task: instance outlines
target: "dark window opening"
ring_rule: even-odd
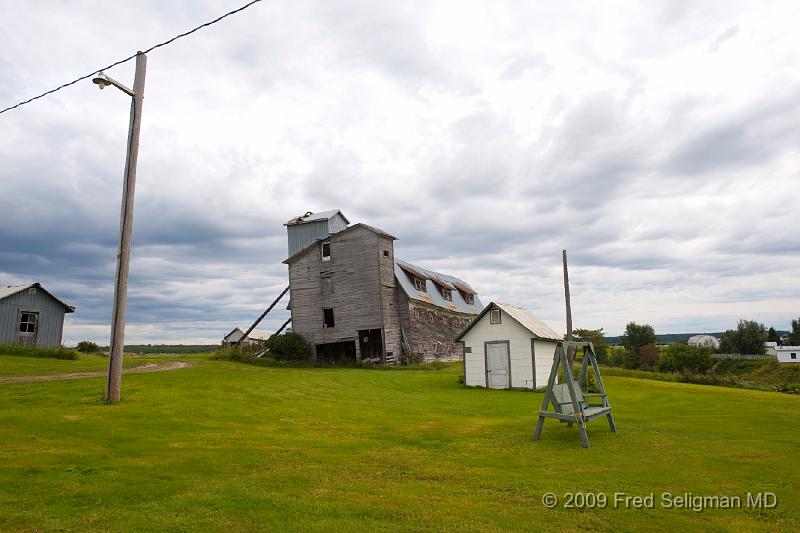
[[[323,308],[323,327],[329,328],[333,328],[335,324],[334,319],[334,313],[333,308]]]
[[[370,330],[359,330],[359,346],[362,360],[370,360],[381,359],[383,355],[383,341],[381,329],[372,329]]]
[[[321,246],[322,259],[323,261],[330,260],[331,253],[330,242],[324,242]]]
[[[472,353],[472,348],[468,346],[465,346],[464,349],[464,353]]]
[[[424,279],[419,278],[415,277],[414,280],[414,285],[416,290],[421,291],[426,291],[426,283]]]
[[[19,332],[24,333],[34,333],[36,330],[36,326],[38,315],[37,313],[32,313],[26,312],[21,314],[20,319]]]
[[[797,353],[791,353],[791,359],[797,359]]]
[[[501,324],[501,313],[499,309],[495,309],[490,311],[490,324]]]
[[[330,363],[353,361],[356,359],[356,346],[354,341],[344,341],[342,342],[328,343],[316,345],[317,359],[332,362]]]
[[[465,303],[469,305],[473,305],[474,303],[474,295],[472,294],[465,294],[464,297]]]
[[[452,290],[448,288],[443,287],[441,290],[443,299],[448,301],[452,301]]]
[[[388,250],[384,250],[383,252],[383,256],[385,257],[389,257],[389,252]]]

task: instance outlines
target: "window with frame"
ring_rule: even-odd
[[[471,305],[475,304],[474,303],[474,295],[472,294],[464,294],[464,299],[466,304]]]
[[[37,321],[38,317],[38,313],[28,312],[21,312],[20,319],[19,332],[24,333],[34,333],[36,330]]]
[[[335,326],[334,317],[334,312],[333,308],[323,308],[323,327],[328,328],[332,328]]]
[[[791,353],[791,359],[797,359],[797,353]]]
[[[321,257],[323,261],[327,261],[331,259],[331,245],[330,241],[326,241],[321,244]]]
[[[332,275],[328,274],[329,275],[322,275],[321,280],[322,296],[328,296],[332,295],[334,291],[333,284]]]
[[[490,311],[490,324],[501,324],[501,311],[498,309],[494,309]]]
[[[425,280],[421,278],[415,277],[414,280],[414,285],[416,290],[425,292],[426,290],[426,284]]]
[[[420,317],[420,310],[418,309],[414,309],[413,311],[413,315],[415,319],[419,319]]]
[[[452,301],[452,290],[448,288],[442,287],[441,291],[443,300]]]

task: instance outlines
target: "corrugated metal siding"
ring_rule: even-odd
[[[329,234],[336,233],[345,229],[348,227],[348,223],[346,219],[339,213],[338,213],[328,220],[328,230]]]
[[[288,240],[288,258],[305,248],[315,241],[329,237],[328,226],[328,220],[321,220],[323,221],[305,223],[292,225],[287,226]]]
[[[36,346],[42,348],[53,348],[61,345],[65,308],[42,290],[36,290],[36,294],[31,294],[29,289],[0,300],[0,344],[12,344],[16,342],[19,315],[19,311],[39,311],[39,322]]]

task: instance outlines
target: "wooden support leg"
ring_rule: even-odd
[[[545,417],[541,416],[539,416],[537,423],[536,429],[532,440],[536,441],[540,439],[542,429],[544,420]]]
[[[582,443],[584,448],[589,448],[589,443],[588,436],[585,429],[584,425],[579,423],[578,426],[579,431],[581,436]]]
[[[608,414],[607,417],[610,429],[612,433],[616,433],[616,429],[612,414]]]

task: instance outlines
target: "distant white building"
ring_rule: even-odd
[[[714,350],[719,349],[720,343],[719,339],[713,336],[709,335],[701,334],[703,335],[695,335],[689,338],[687,344],[691,346],[702,346],[714,349]]]
[[[225,336],[222,341],[222,347],[227,348],[234,345],[248,345],[256,343],[260,340],[249,337],[245,337],[244,333],[241,329],[237,327]]]
[[[770,342],[765,342],[764,345],[766,349],[766,354],[775,357],[777,356],[777,351],[778,343],[776,342],[768,341]]]
[[[800,346],[778,346],[775,348],[776,356],[778,362],[789,363],[800,363]]]

